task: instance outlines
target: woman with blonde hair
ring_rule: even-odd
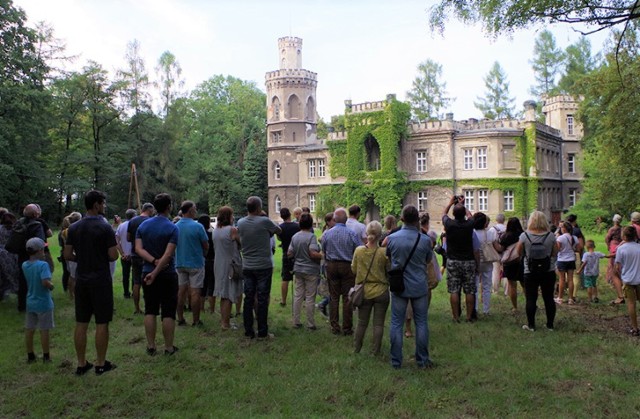
[[[386,278],[386,273],[389,267],[389,263],[385,249],[379,247],[380,238],[382,234],[382,225],[376,221],[372,221],[366,226],[367,243],[355,249],[351,267],[356,279],[355,284],[364,283],[364,301],[358,309],[358,322],[355,334],[355,352],[359,353],[362,347],[363,341],[368,325],[371,313],[373,310],[373,347],[372,352],[375,356],[380,353],[382,339],[384,331],[384,323],[390,300],[388,282]]]
[[[553,297],[555,282],[555,259],[557,251],[554,235],[550,231],[546,215],[538,210],[531,214],[527,228],[520,236],[517,248],[518,255],[524,255],[524,281],[526,300],[526,311],[528,323],[522,326],[524,330],[535,331],[535,319],[538,290],[541,289],[547,320],[546,327],[550,330],[554,330],[554,323],[556,307]]]

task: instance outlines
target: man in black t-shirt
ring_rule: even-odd
[[[476,290],[475,276],[478,272],[479,260],[479,253],[474,243],[474,224],[471,213],[464,207],[464,196],[453,196],[444,210],[442,221],[446,232],[447,260],[447,287],[450,294],[450,302],[454,321],[458,322],[461,314],[460,301],[460,295],[461,289],[465,294],[465,299],[467,322],[475,319],[474,309]],[[454,219],[449,218],[448,213],[452,206],[454,206],[453,213]]]
[[[95,373],[100,375],[115,368],[115,364],[106,360],[109,337],[108,324],[112,321],[114,304],[113,299],[113,290],[110,263],[118,258],[117,245],[113,228],[103,219],[106,206],[106,194],[96,190],[91,190],[85,194],[84,201],[87,212],[85,217],[72,225],[69,229],[64,251],[65,260],[77,261],[75,293],[75,311],[76,323],[74,339],[78,363],[76,374],[82,376],[94,366],[86,360],[87,331],[91,316],[95,317],[96,328],[95,337],[96,354]]]
[[[293,259],[288,257],[287,254],[293,235],[300,231],[299,223],[291,221],[291,214],[289,208],[281,208],[280,215],[284,222],[279,225],[282,231],[281,233],[277,235],[281,242],[282,254],[282,262],[281,279],[282,277],[281,292],[282,297],[279,305],[283,307],[286,306],[289,282],[293,280]]]
[[[135,243],[136,232],[139,226],[146,220],[155,214],[155,209],[152,203],[145,203],[142,207],[140,215],[135,217],[130,220],[127,229],[127,240],[134,244],[132,247],[131,259],[132,275],[132,282],[133,284],[132,293],[135,310],[134,311],[134,315],[143,314],[143,313],[140,307],[140,291],[142,284],[142,274],[143,260],[136,254]]]

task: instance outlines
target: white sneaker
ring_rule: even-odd
[[[522,328],[522,329],[528,331],[533,332],[536,330],[532,328],[527,325],[523,325]]]
[[[560,298],[554,298],[554,302],[559,305],[562,305],[563,304],[563,300]]]

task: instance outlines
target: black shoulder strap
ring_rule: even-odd
[[[404,264],[403,269],[404,270],[405,270],[415,251],[417,247],[420,240],[421,234],[422,233],[418,232],[418,235],[415,243],[407,259]]]

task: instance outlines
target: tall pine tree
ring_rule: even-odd
[[[478,102],[474,102],[475,107],[482,112],[484,118],[491,119],[506,119],[514,117],[514,105],[515,99],[509,96],[509,83],[506,75],[500,64],[496,61],[493,65],[489,73],[485,76],[484,80],[486,89],[484,97],[478,97]]]
[[[544,29],[535,40],[534,49],[534,58],[530,61],[533,70],[536,84],[530,88],[530,92],[540,98],[544,96],[551,96],[558,93],[557,86],[557,78],[562,67],[564,57],[564,53],[556,44],[555,38],[550,31]]]
[[[408,101],[410,102],[413,116],[420,120],[430,120],[442,118],[444,109],[451,103],[453,99],[447,96],[446,87],[446,83],[441,81],[442,75],[442,66],[434,60],[429,59],[418,65],[418,74],[412,84],[412,89],[407,94]]]

